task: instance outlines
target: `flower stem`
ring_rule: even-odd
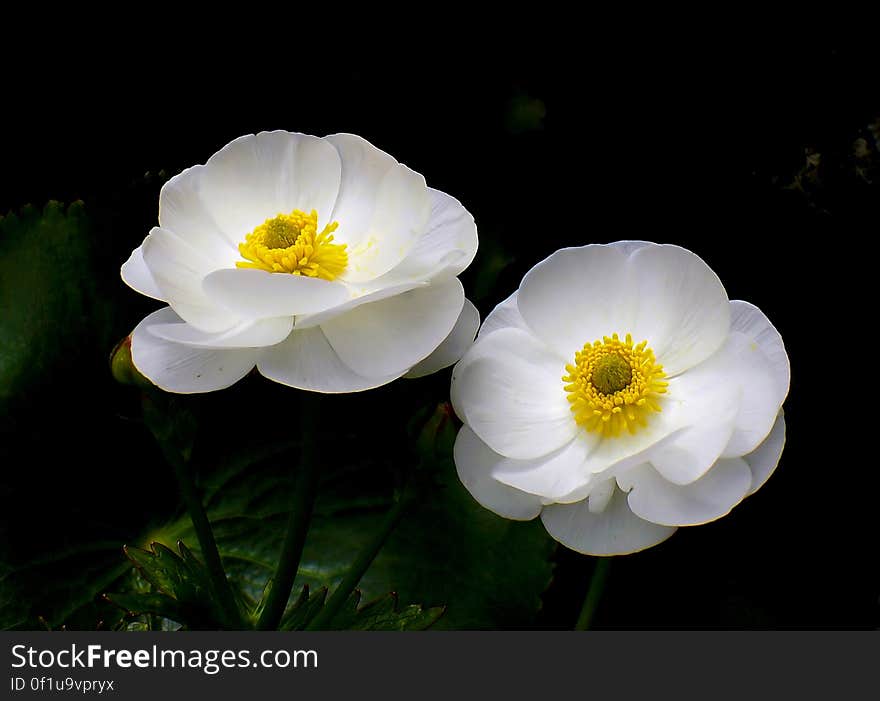
[[[404,499],[402,495],[397,495],[391,508],[386,514],[378,530],[364,548],[360,551],[343,578],[320,612],[307,627],[306,630],[321,630],[326,628],[347,600],[381,549],[387,539],[399,522],[409,501]]]
[[[302,398],[300,424],[302,431],[302,442],[294,493],[279,561],[261,614],[256,626],[258,630],[277,630],[290,596],[298,569],[317,493],[318,477],[318,466],[315,434],[318,426],[318,408],[320,403],[315,396],[312,401]]]
[[[607,580],[611,562],[611,557],[600,557],[597,561],[581,611],[575,626],[575,630],[588,630],[592,622],[593,616],[597,608],[603,592],[605,584]]]
[[[166,451],[166,457],[173,465],[182,496],[194,528],[216,600],[220,603],[227,619],[224,624],[230,629],[243,629],[244,624],[225,573],[210,524],[188,464],[179,456],[174,455],[172,451]]]

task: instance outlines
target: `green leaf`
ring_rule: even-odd
[[[139,616],[147,614],[157,615],[180,623],[186,619],[187,613],[174,598],[157,593],[120,592],[105,595],[106,600],[120,607],[131,616]]]
[[[362,594],[356,590],[346,603],[345,607],[335,616],[331,628],[342,630],[402,631],[407,630],[425,630],[434,625],[444,613],[445,607],[435,607],[426,609],[418,605],[410,605],[400,608],[398,595],[394,592],[357,608]]]
[[[167,547],[157,542],[153,542],[149,551],[131,547],[125,547],[125,553],[146,580],[165,595],[184,601],[196,600],[207,592],[206,581],[201,578],[198,571],[194,572],[183,560]]]
[[[25,563],[14,565],[0,563],[0,629],[37,629],[41,619],[50,630],[65,626],[75,629],[111,628],[117,617],[115,609],[98,599],[101,592],[112,586],[132,569],[122,556],[118,544],[110,542],[94,542],[67,549],[54,551]]]
[[[552,566],[549,560],[555,546],[539,522],[522,523],[500,518],[479,505],[461,485],[451,460],[445,460],[426,498],[409,511],[360,584],[361,589],[372,596],[379,590],[395,590],[404,601],[420,601],[430,606],[446,604],[446,612],[435,627],[455,629],[517,628],[530,626],[541,605],[540,595],[551,582]]]
[[[105,346],[109,305],[97,289],[92,247],[91,226],[80,201],[66,209],[58,202],[50,202],[42,211],[26,206],[19,215],[0,216],[0,297],[4,302],[0,307],[0,414],[13,415],[12,406],[24,391],[47,390],[70,374],[83,371],[78,365],[87,349]]]
[[[153,587],[154,591],[149,593],[135,592],[121,592],[104,595],[107,600],[125,609],[134,615],[149,613],[176,621],[189,629],[221,629],[224,618],[222,608],[212,598],[207,571],[182,542],[178,543],[180,556],[162,543],[152,542],[149,551],[131,547],[125,547],[125,553],[145,580]]]
[[[5,468],[0,479],[4,533],[0,540],[0,628],[38,628],[42,619],[49,628],[67,627],[84,628],[107,627],[117,611],[97,596],[129,569],[120,553],[121,543],[104,540],[111,528],[102,527],[106,516],[82,518],[72,524],[62,520],[78,508],[90,509],[80,499],[70,500],[70,511],[57,515],[56,504],[44,502],[37,473],[50,482],[56,496],[76,481],[76,474],[93,474],[94,462],[109,460],[97,450],[81,452],[100,443],[94,431],[105,426],[111,411],[104,402],[109,383],[101,384],[112,335],[113,309],[96,254],[94,227],[81,202],[65,207],[53,201],[44,208],[24,207],[19,214],[0,215],[0,464]],[[45,529],[47,513],[64,523],[62,534]]]
[[[478,629],[519,628],[531,626],[541,605],[540,596],[552,578],[551,556],[555,546],[539,522],[522,523],[500,518],[478,505],[460,483],[450,458],[441,454],[434,459],[431,473],[420,477],[428,482],[359,584],[366,600],[382,599],[394,590],[404,602],[418,602],[429,607],[447,607],[436,627]],[[291,486],[290,468],[294,455],[266,459],[245,468],[224,466],[205,479],[206,504],[227,573],[256,602],[272,573],[281,546]],[[395,486],[394,471],[355,454],[342,453],[335,464],[327,464],[295,586],[333,589],[377,528],[390,505]],[[187,520],[183,518],[164,529],[169,536],[194,541]],[[325,455],[340,450],[343,443],[323,440]]]
[[[432,626],[444,613],[444,606],[427,609],[417,605],[411,605],[400,608],[398,595],[394,592],[358,607],[362,596],[360,591],[355,591],[347,600],[344,606],[334,617],[329,626],[333,630],[380,630],[387,631],[424,630]],[[304,585],[295,603],[289,607],[281,624],[281,630],[305,630],[309,624],[318,614],[326,602],[327,591],[324,587],[310,595],[308,585]]]
[[[310,594],[308,585],[304,585],[296,601],[289,607],[281,621],[280,630],[304,630],[321,610],[325,603],[327,595],[327,589],[323,587]]]

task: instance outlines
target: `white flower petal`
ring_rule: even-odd
[[[597,482],[590,490],[588,498],[588,507],[590,512],[594,514],[600,514],[606,509],[617,487],[616,483],[614,479],[605,479],[607,480]]]
[[[149,332],[158,337],[172,342],[194,347],[209,348],[257,348],[274,345],[284,340],[290,333],[293,327],[293,317],[278,317],[253,321],[244,321],[226,331],[218,333],[205,333],[184,322],[176,323],[157,324],[149,327]]]
[[[752,304],[739,300],[734,300],[730,302],[731,314],[731,331],[741,332],[756,343],[772,366],[780,404],[783,402],[788,393],[790,381],[790,364],[781,335],[759,308]]]
[[[567,248],[556,252],[530,270],[524,277],[518,293],[517,304],[522,317],[538,338],[553,348],[570,362],[576,352],[587,343],[615,333],[624,334],[631,330],[637,299],[634,286],[630,279],[627,253],[617,246],[590,245],[578,248]]]
[[[779,389],[777,368],[773,366],[755,341],[740,332],[731,332],[723,349],[718,355],[723,359],[723,366],[716,372],[728,382],[735,383],[741,388],[740,408],[735,420],[735,427],[730,440],[723,453],[722,457],[738,457],[752,452],[762,443],[772,428],[781,407],[782,396]]]
[[[283,273],[270,273],[263,270],[248,268],[232,268],[214,271],[205,277],[202,286],[205,294],[216,306],[227,309],[245,318],[252,319],[315,313],[337,306],[349,300],[350,294],[343,284],[306,276]]]
[[[159,221],[160,227],[170,231],[193,247],[217,262],[217,267],[224,267],[241,258],[234,242],[224,234],[220,224],[214,219],[201,194],[205,166],[198,165],[185,170],[172,178],[164,184],[160,192],[159,211]],[[243,234],[237,241],[244,240]]]
[[[631,332],[636,342],[646,339],[668,376],[676,375],[708,358],[721,347],[729,331],[730,309],[726,291],[715,273],[695,254],[677,245],[644,246],[633,253],[629,262],[638,302],[635,319],[631,328],[621,329],[620,333]]]
[[[646,458],[668,481],[681,485],[693,482],[706,473],[723,453],[732,435],[739,410],[742,392],[735,378],[726,377],[726,353],[720,352],[702,364],[670,380],[667,397],[663,404],[669,422],[679,431],[667,441],[650,451]]]
[[[540,498],[532,494],[528,494],[499,482],[492,475],[493,467],[505,458],[492,451],[468,426],[462,426],[455,443],[454,458],[459,478],[477,502],[493,512],[506,518],[518,520],[530,520],[539,514],[542,508]]]
[[[589,454],[585,463],[585,469],[592,473],[601,473],[610,477],[629,467],[656,459],[663,469],[669,471],[668,478],[685,482],[695,480],[709,468],[723,449],[735,416],[739,394],[738,385],[712,372],[710,366],[694,370],[670,380],[667,394],[660,397],[662,411],[649,415],[646,426],[640,428],[633,434],[625,433],[619,436],[602,438]]]
[[[350,134],[336,134],[324,138],[337,149],[341,162],[341,183],[332,218],[339,225],[334,235],[338,242],[348,244],[349,267],[341,277],[348,282],[361,282],[375,279],[393,268],[405,258],[425,231],[431,211],[431,199],[424,178],[360,137]]]
[[[661,244],[639,240],[624,240],[609,243],[604,245],[615,248],[629,257],[636,251],[646,247],[656,247]]]
[[[431,354],[417,364],[406,374],[407,378],[413,379],[431,374],[456,363],[473,343],[478,328],[480,324],[479,312],[469,300],[465,299],[464,304],[455,325],[450,333]]]
[[[216,269],[216,262],[171,232],[157,227],[152,229],[142,245],[144,260],[161,293],[178,315],[198,329],[208,332],[224,331],[242,320],[237,314],[216,305],[202,290],[202,281],[211,271]]]
[[[435,350],[454,327],[464,304],[464,291],[458,279],[454,278],[446,282],[412,290],[381,301],[363,305],[343,315],[322,323],[321,328],[328,340],[344,363],[358,373],[368,377],[381,377],[405,372]]]
[[[515,292],[495,307],[485,319],[479,331],[478,337],[481,337],[497,329],[510,327],[517,328],[531,332],[520,314],[517,303],[518,292]]]
[[[665,540],[675,532],[675,528],[655,524],[640,518],[631,511],[625,495],[616,489],[602,513],[591,513],[587,499],[574,504],[556,504],[545,507],[541,514],[542,521],[551,536],[567,547],[581,553],[600,556],[629,554],[651,547]]]
[[[417,288],[427,287],[429,283],[425,282],[409,282],[392,286],[375,289],[367,285],[348,285],[349,295],[356,295],[343,303],[315,313],[298,315],[296,321],[297,328],[307,328],[320,325],[329,320],[363,305],[389,298]]]
[[[197,393],[208,392],[229,387],[247,374],[254,366],[260,354],[261,349],[208,349],[191,347],[163,340],[149,332],[149,327],[156,325],[179,323],[181,318],[171,309],[167,307],[150,314],[132,331],[132,361],[140,372],[163,390],[178,393]]]
[[[258,363],[258,371],[268,379],[299,389],[327,393],[338,393],[357,392],[381,386],[390,382],[402,375],[403,371],[393,375],[378,377],[365,377],[356,373],[341,360],[324,335],[320,327],[294,331],[281,343],[266,349]]]
[[[790,380],[790,368],[788,358],[780,335],[761,311],[752,304],[734,300],[731,304],[731,330],[728,342],[729,351],[734,358],[726,372],[738,378],[743,391],[743,397],[734,433],[724,453],[725,457],[744,455],[756,449],[770,431],[779,409],[787,396]]]
[[[476,225],[472,216],[454,197],[428,187],[431,204],[431,210],[426,229],[403,260],[374,282],[376,284],[395,284],[401,281],[416,280],[429,280],[436,281],[456,276],[469,266],[476,254],[478,242]]]
[[[142,247],[137,247],[132,253],[128,259],[121,267],[120,273],[124,282],[133,289],[144,295],[160,301],[166,301],[144,260]]]
[[[574,439],[561,448],[547,455],[529,460],[522,460],[500,457],[492,473],[495,480],[522,491],[539,496],[549,501],[556,501],[577,489],[582,489],[590,482],[592,475],[584,469],[584,463],[591,447],[590,434],[579,433]]]
[[[785,436],[786,428],[783,414],[781,411],[771,432],[757,449],[743,458],[751,470],[752,478],[749,494],[756,492],[769,478],[775,470],[779,462],[785,442]]]
[[[693,483],[683,486],[673,484],[664,479],[662,475],[649,465],[644,464],[627,473],[625,481],[620,479],[622,488],[631,488],[628,498],[629,506],[636,515],[654,523],[670,526],[680,526],[697,525],[715,520],[725,515],[747,495],[752,479],[748,465],[741,458],[720,459],[706,474]]]
[[[508,328],[498,330],[481,338],[465,355],[453,371],[451,395],[454,408],[460,417],[496,452],[515,459],[530,459],[549,454],[570,442],[579,431],[568,404],[561,378],[564,372],[564,362],[532,335],[519,329]]]
[[[647,457],[653,467],[672,483],[679,485],[687,485],[699,479],[712,467],[724,450],[734,427],[732,422],[739,404],[732,402],[727,405],[725,413],[717,417],[718,423],[710,422],[680,431],[655,449]]]
[[[303,134],[275,131],[243,136],[228,144],[209,159],[200,176],[200,195],[208,212],[221,229],[228,242],[237,247],[251,231],[269,218],[298,209],[307,213],[317,209],[320,227],[329,223],[340,185],[341,167],[339,155],[333,145],[323,139]]]
[[[642,427],[634,434],[624,434],[614,437],[604,437],[597,442],[585,461],[584,469],[593,474],[601,474],[606,477],[613,477],[620,471],[645,461],[653,452],[661,448],[676,437],[684,430],[675,419],[670,417],[671,411],[650,416],[647,427]],[[564,502],[570,502],[571,498],[565,498]]]
[[[348,266],[340,278],[349,282],[362,282],[378,278],[396,266],[407,256],[424,232],[430,215],[431,202],[424,177],[403,165],[395,165],[384,177],[380,184],[374,200],[375,208],[363,234],[358,242],[348,248]],[[344,241],[343,235],[339,235],[339,240]]]
[[[383,179],[398,163],[392,156],[377,148],[361,137],[351,134],[342,133],[324,137],[325,141],[330,144],[337,150],[341,166],[340,186],[331,219],[339,224],[335,234],[337,241],[353,246],[361,242],[367,233],[375,208],[375,201]]]
[[[618,437],[623,440],[605,439],[597,440],[580,469],[591,474],[591,479],[580,486],[567,493],[553,499],[554,503],[569,504],[578,502],[591,497],[594,487],[606,480],[615,480],[620,475],[624,475],[637,466],[643,463],[657,451],[680,435],[683,429],[673,430],[667,427],[663,430],[672,431],[665,435],[659,432],[643,441],[632,441],[627,444],[626,437]],[[600,504],[601,496],[594,500],[594,504]]]

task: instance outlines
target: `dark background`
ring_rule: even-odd
[[[481,239],[479,256],[462,281],[483,316],[516,288],[524,272],[559,247],[629,238],[676,243],[696,251],[718,274],[732,297],[760,306],[782,333],[792,364],[791,392],[785,407],[789,438],[779,469],[766,486],[729,516],[706,526],[682,529],[665,544],[636,555],[614,559],[609,587],[594,623],[601,628],[753,628],[877,627],[880,623],[876,473],[873,451],[876,369],[870,336],[877,316],[867,289],[880,220],[880,191],[876,136],[868,128],[880,115],[877,64],[855,42],[826,42],[813,36],[788,43],[629,42],[547,49],[528,45],[487,59],[464,58],[411,48],[386,61],[365,51],[352,60],[277,60],[237,65],[235,51],[219,59],[163,54],[146,67],[111,53],[86,59],[74,52],[50,75],[4,62],[6,93],[0,149],[0,212],[81,198],[99,217],[98,288],[111,303],[106,334],[78,340],[74,329],[59,330],[66,353],[55,369],[14,400],[2,420],[2,515],[4,555],[12,562],[95,536],[123,542],[178,506],[169,473],[155,469],[156,451],[135,420],[131,394],[114,384],[105,364],[108,352],[155,304],[123,286],[117,269],[154,223],[163,178],[204,160],[235,136],[264,129],[285,129],[321,135],[345,130],[361,135],[427,177],[428,184],[457,196],[476,217]],[[546,593],[538,626],[564,629],[574,622],[592,562],[560,549],[554,583]],[[407,411],[387,391],[350,400],[401,423]],[[418,390],[430,399],[443,399],[449,372]],[[233,404],[261,384],[250,377],[219,401]],[[863,137],[870,153],[857,159],[853,142]]]

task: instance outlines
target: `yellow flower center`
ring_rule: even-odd
[[[658,396],[666,393],[668,384],[661,365],[656,363],[653,351],[647,347],[647,340],[635,345],[629,333],[622,342],[616,334],[588,344],[575,354],[574,363],[565,365],[567,373],[562,379],[576,422],[587,430],[611,437],[618,436],[625,430],[632,434],[645,425],[651,413],[662,411]]]
[[[344,271],[348,263],[346,244],[335,244],[332,233],[338,226],[337,222],[330,223],[318,234],[318,215],[314,209],[309,215],[300,210],[294,210],[289,214],[279,214],[254,229],[239,246],[239,252],[245,260],[235,263],[238,268],[255,268],[274,273],[287,273],[319,278],[332,281]]]

